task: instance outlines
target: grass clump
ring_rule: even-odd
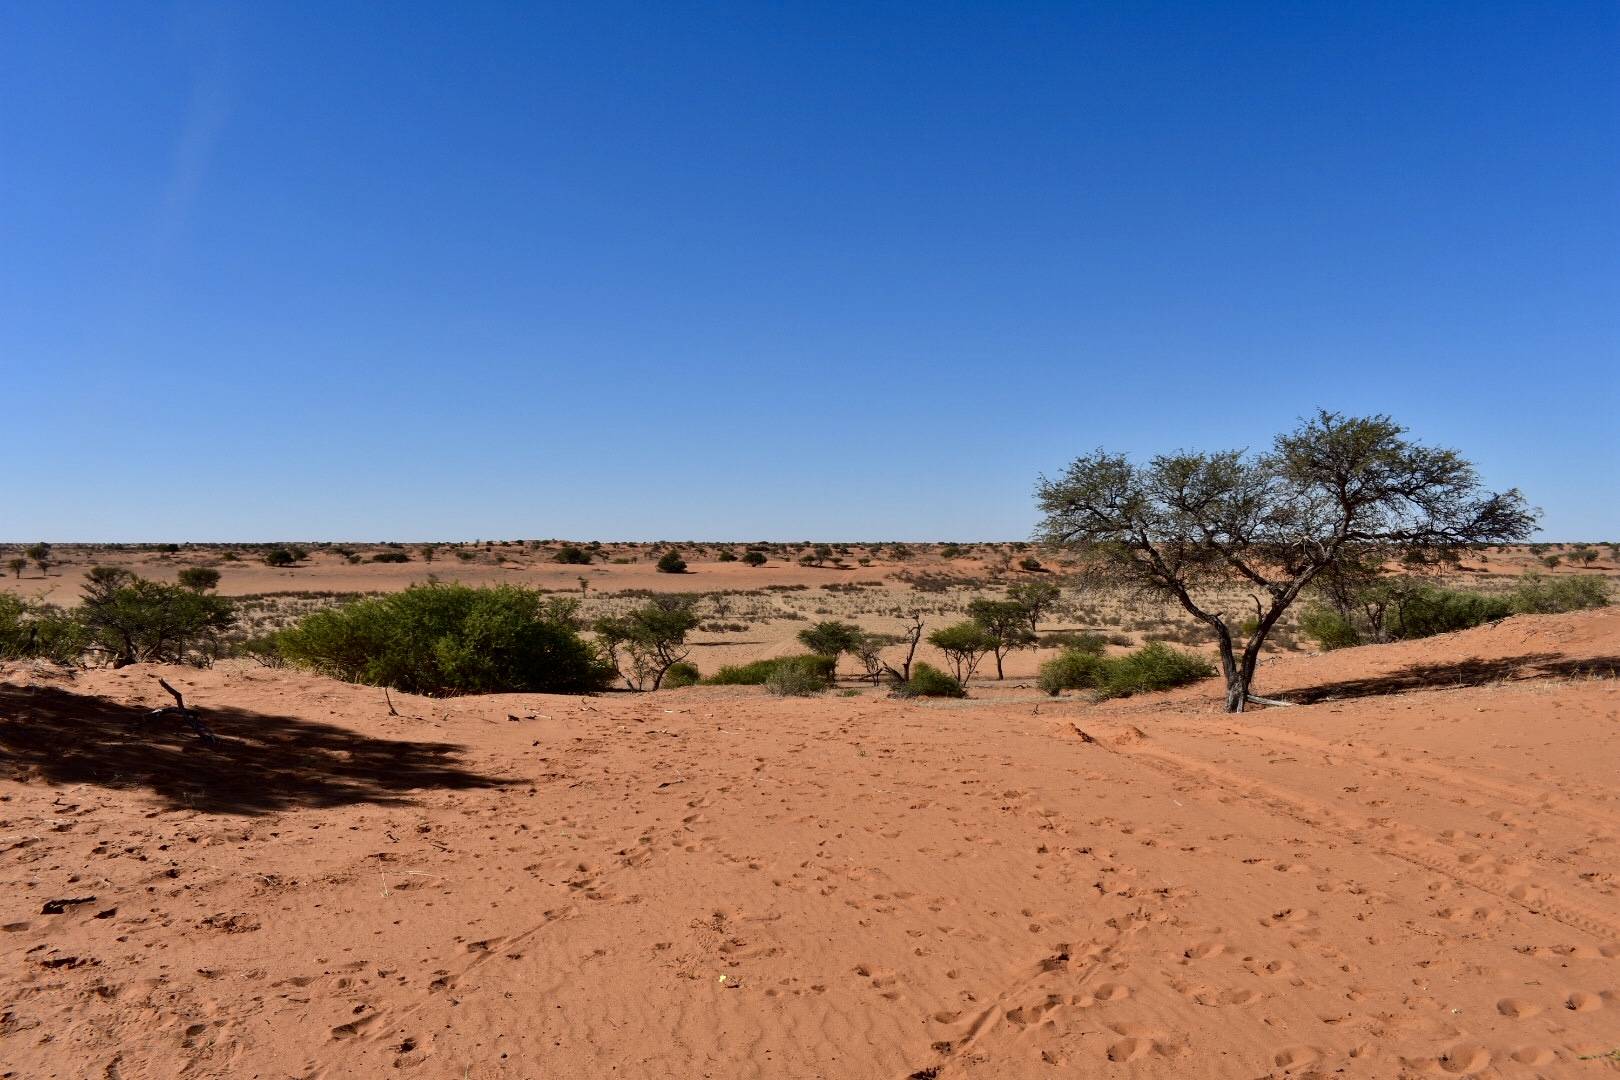
[[[1054,697],[1064,690],[1092,690],[1100,700],[1175,688],[1215,674],[1215,666],[1201,656],[1173,648],[1161,642],[1154,642],[1123,656],[1110,658],[1077,649],[1070,649],[1041,667],[1038,681],[1041,688]]]
[[[289,663],[349,681],[435,696],[468,693],[532,692],[587,693],[607,688],[616,671],[578,631],[576,601],[544,597],[536,590],[513,586],[477,588],[450,584],[428,584],[312,614],[274,636],[275,651]]]

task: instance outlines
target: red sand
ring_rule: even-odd
[[[1620,1005],[1620,612],[1526,618],[1429,641],[1267,661],[1263,692],[1302,691],[1320,703],[1225,717],[1214,684],[1099,707],[1013,685],[975,702],[902,704],[876,693],[779,702],[750,689],[698,688],[641,696],[394,699],[403,716],[389,716],[379,690],[229,664],[210,670],[140,667],[77,675],[13,664],[0,691],[0,869],[4,882],[0,1073],[32,1078],[545,1077],[881,1078],[938,1077],[1590,1076],[1619,1070]],[[165,700],[155,676],[180,684],[223,739],[216,750],[139,716]]]

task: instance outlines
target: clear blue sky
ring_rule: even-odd
[[[1426,440],[1462,448],[1492,486],[1524,488],[1553,538],[1620,539],[1620,4],[805,4],[9,3],[0,8],[0,348],[6,397],[0,537],[11,539],[507,538],[1021,538],[1031,530],[1033,481],[1085,451],[1257,446],[1313,408],[1390,412]]]

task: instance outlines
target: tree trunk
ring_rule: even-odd
[[[996,654],[997,680],[1004,680],[1003,667],[1003,654],[997,650]]]
[[[1240,713],[1244,711],[1250,681],[1252,677],[1252,666],[1245,672],[1245,666],[1239,663],[1234,653],[1230,635],[1223,627],[1218,634],[1222,668],[1226,684],[1226,700],[1225,705],[1227,713]]]

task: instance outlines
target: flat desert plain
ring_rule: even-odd
[[[692,687],[646,694],[417,698],[247,663],[78,670],[16,662],[0,673],[0,1075],[19,1078],[673,1078],[1354,1077],[1582,1077],[1620,1073],[1620,611],[1518,617],[1458,634],[1319,654],[1292,648],[1267,656],[1256,686],[1300,703],[1226,716],[1215,681],[1102,704],[1043,695],[1023,676],[976,684],[968,701],[900,701],[858,683],[814,699],[773,699],[756,687]],[[159,677],[182,689],[220,739],[212,748],[145,712],[168,701]],[[804,576],[863,573],[792,567]]]

